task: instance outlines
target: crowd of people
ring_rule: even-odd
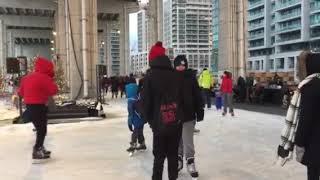
[[[188,60],[183,54],[175,57],[173,64],[166,54],[161,42],[157,42],[151,49],[149,55],[149,68],[144,77],[137,82],[134,76],[104,78],[103,86],[107,92],[112,91],[112,98],[117,98],[120,91],[120,97],[127,96],[128,122],[128,128],[132,132],[127,152],[132,153],[137,150],[143,150],[147,148],[144,136],[144,126],[147,122],[153,131],[153,152],[154,158],[152,180],[162,180],[164,163],[167,158],[169,180],[177,180],[179,171],[183,168],[185,159],[187,169],[192,177],[198,177],[199,173],[196,167],[195,147],[193,139],[196,122],[204,121],[205,109],[210,110],[212,105],[211,97],[213,92],[216,97],[215,103],[218,110],[223,106],[223,117],[229,112],[234,117],[233,98],[235,89],[237,89],[237,98],[241,101],[245,101],[251,81],[246,81],[241,76],[237,82],[237,87],[233,86],[232,74],[226,70],[221,78],[221,84],[214,82],[211,73],[205,68],[198,77],[194,70],[188,68]],[[308,167],[308,180],[319,180],[320,170],[320,140],[320,124],[318,120],[320,116],[317,105],[320,100],[320,67],[319,54],[304,52],[299,59],[299,75],[301,82],[292,99],[286,120],[286,127],[282,133],[282,142],[278,149],[279,158],[284,159],[284,163],[291,158],[293,150],[296,149],[297,155],[297,160]],[[22,79],[18,93],[23,98],[31,115],[31,119],[36,129],[37,135],[32,156],[34,160],[41,160],[50,158],[51,152],[44,147],[44,142],[47,130],[47,118],[46,118],[48,98],[56,94],[58,89],[54,81],[53,63],[48,60],[40,57],[36,60],[35,71],[26,76]]]

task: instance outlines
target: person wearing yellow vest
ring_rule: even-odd
[[[206,68],[205,67],[199,77],[199,85],[202,89],[203,97],[205,104],[207,104],[207,108],[210,109],[211,109],[211,89],[213,86],[213,79],[212,75],[208,69]]]

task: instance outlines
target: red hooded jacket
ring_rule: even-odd
[[[18,91],[19,95],[24,98],[25,105],[26,104],[45,104],[48,102],[48,98],[51,96],[55,95],[58,91],[58,87],[54,81],[53,79],[54,75],[54,67],[52,62],[44,58],[40,57],[38,57],[35,63],[35,71],[26,76],[22,78],[19,90]]]
[[[231,94],[233,91],[233,86],[232,79],[230,77],[224,76],[222,82],[221,87],[221,91],[222,93]]]

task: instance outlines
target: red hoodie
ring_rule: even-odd
[[[25,104],[45,104],[49,101],[48,100],[49,97],[54,95],[58,92],[58,88],[56,84],[53,79],[54,75],[54,67],[52,62],[44,58],[40,57],[38,57],[35,63],[35,71],[26,76],[22,78],[19,90],[18,91],[19,95],[23,97],[24,99]]]
[[[222,93],[224,93],[231,94],[233,91],[233,86],[232,79],[225,76],[224,76],[222,81],[221,88]]]

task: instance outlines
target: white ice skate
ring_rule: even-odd
[[[191,176],[193,180],[197,180],[199,176],[199,174],[197,170],[196,169],[195,162],[194,164],[194,160],[195,159],[191,158],[187,160],[187,170],[190,175]]]

